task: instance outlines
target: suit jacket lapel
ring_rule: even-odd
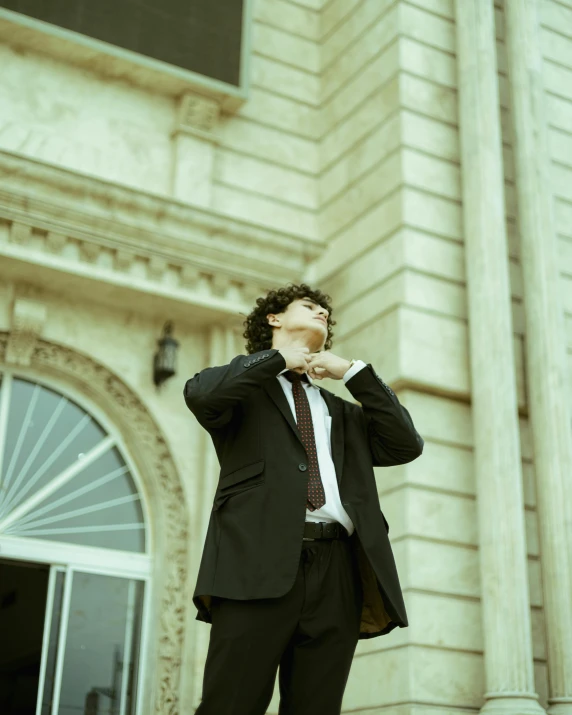
[[[318,385],[320,392],[328,407],[329,414],[332,418],[331,437],[332,458],[334,463],[338,485],[341,481],[344,453],[344,435],[343,412],[343,404],[341,400],[331,393]],[[283,415],[303,447],[302,440],[289,404],[278,379],[264,382],[264,388],[267,392]]]
[[[280,410],[297,437],[302,445],[301,436],[291,409],[278,378],[273,380],[269,380],[264,383],[264,388]]]

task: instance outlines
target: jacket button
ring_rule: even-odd
[[[306,471],[307,467],[305,463],[300,463],[298,466],[299,470],[303,472],[304,471]]]

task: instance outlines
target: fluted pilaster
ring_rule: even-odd
[[[481,711],[488,713],[543,713],[534,689],[534,681],[522,480],[507,240],[504,209],[504,190],[493,0],[457,0],[456,5],[460,131],[462,156],[463,205],[469,322],[476,479],[478,505],[482,611],[485,649],[486,701]]]
[[[572,502],[570,493],[572,481],[571,413],[569,407],[570,394],[567,382],[566,345],[560,290],[557,237],[555,227],[543,85],[538,0],[505,0],[506,41],[510,84],[513,140],[526,317],[527,378],[529,415],[532,427],[535,469],[549,674],[549,714],[556,715],[572,715]]]

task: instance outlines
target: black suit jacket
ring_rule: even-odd
[[[290,406],[276,376],[287,367],[284,357],[275,348],[248,355],[239,355],[223,366],[206,368],[185,383],[184,395],[187,406],[211,436],[221,467],[192,602],[198,609],[196,620],[212,623],[210,611],[211,595],[241,600],[280,597],[292,589],[299,563],[306,512],[308,458]],[[418,433],[407,410],[369,364],[345,383],[360,406],[319,387],[332,419],[331,444],[341,501],[355,527],[358,538],[351,540],[358,560],[364,596],[359,639],[372,638],[409,625],[388,533],[389,528],[380,507],[373,467],[403,464],[414,460],[422,453],[424,442]]]

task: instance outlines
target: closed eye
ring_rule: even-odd
[[[307,307],[311,309],[312,311],[314,307],[314,306],[310,304],[304,304],[304,307]],[[322,316],[326,319],[326,321],[328,320],[326,316]]]

